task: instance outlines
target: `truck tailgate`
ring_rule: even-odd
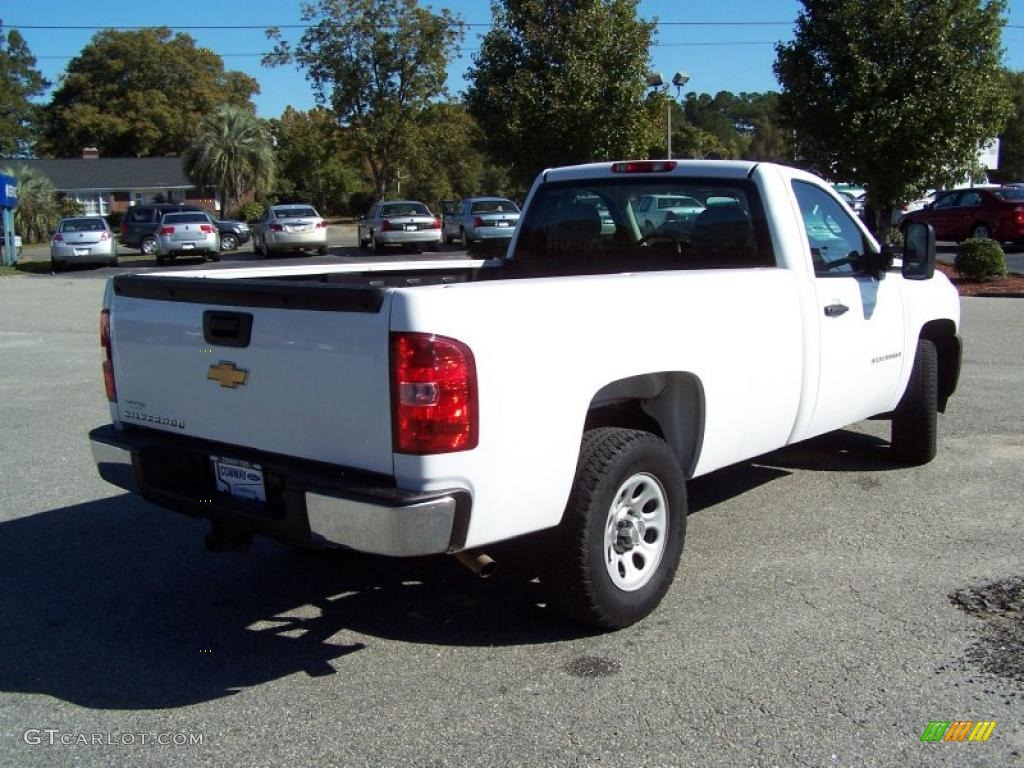
[[[120,421],[235,445],[387,474],[393,473],[389,378],[389,332],[390,294],[380,289],[245,281],[128,276],[115,278],[109,303],[117,398],[116,410]]]

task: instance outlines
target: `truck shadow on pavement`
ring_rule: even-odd
[[[248,554],[210,554],[201,547],[206,525],[123,494],[0,523],[0,691],[40,693],[95,709],[167,709],[212,700],[298,672],[318,677],[340,671],[377,637],[421,644],[466,646],[535,644],[584,637],[589,633],[541,608],[540,584],[522,578],[481,580],[447,557],[398,560],[343,553],[304,553],[258,537]]]
[[[102,709],[167,709],[213,700],[298,672],[325,677],[358,662],[359,652],[379,639],[440,646],[502,646],[552,643],[589,637],[591,633],[552,614],[529,565],[515,559],[526,547],[498,546],[491,551],[500,565],[497,577],[483,582],[449,558],[389,559],[350,553],[301,552],[257,537],[249,554],[210,554],[202,548],[206,523],[159,509],[127,493],[0,522],[0,691],[45,694],[86,707]],[[692,481],[691,510],[703,510],[791,472],[777,467],[800,467],[804,450],[790,449]],[[881,469],[873,457],[878,446],[853,433],[838,433],[835,451],[814,447],[813,456],[833,469]]]

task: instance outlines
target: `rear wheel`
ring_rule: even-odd
[[[464,248],[468,248],[470,243],[466,232],[464,228],[460,228],[460,233],[459,237],[460,243]]]
[[[375,233],[371,232],[370,237],[370,247],[375,253],[380,254],[384,253],[384,246],[376,240]]]
[[[574,482],[562,522],[551,535],[552,550],[546,558],[544,581],[552,606],[583,624],[606,629],[623,628],[645,617],[659,604],[674,578],[683,547],[687,515],[685,481],[677,459],[665,441],[647,432],[617,428],[599,428],[584,433]]]
[[[891,430],[891,443],[894,456],[901,462],[917,465],[928,463],[935,457],[937,448],[938,365],[936,348],[932,341],[922,338],[918,343],[913,366],[907,388],[893,415]]]
[[[61,272],[64,268],[64,263],[56,259],[51,258],[51,272],[56,273]]]
[[[317,252],[319,255],[324,256],[328,254],[329,250],[328,246],[325,245],[323,246],[318,247]]]

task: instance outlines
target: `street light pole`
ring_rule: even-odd
[[[648,75],[647,84],[653,91],[659,89],[668,94],[669,85],[664,80],[661,73],[653,72]],[[667,155],[667,159],[672,159],[672,99],[667,99],[667,139],[666,143]],[[671,84],[676,87],[677,101],[681,94],[681,89],[690,79],[688,75],[682,72],[676,72],[672,79]]]

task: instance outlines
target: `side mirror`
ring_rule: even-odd
[[[935,230],[930,224],[920,223],[914,223],[907,226],[904,235],[904,243],[902,253],[902,274],[905,279],[914,280],[927,280],[933,277],[935,269],[936,247]]]

